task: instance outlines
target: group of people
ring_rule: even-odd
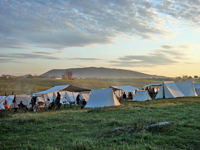
[[[50,99],[46,99],[48,100],[44,103],[46,109],[50,109],[57,105],[61,104],[60,103],[61,96],[59,92],[57,92],[57,96],[55,102],[54,99],[51,103]],[[39,106],[36,104],[37,98],[37,96],[33,96],[31,99],[32,110],[35,110],[36,106]],[[28,109],[26,105],[25,106],[21,100],[20,102],[17,106],[22,109],[22,110],[27,111]],[[15,99],[15,97],[13,101],[14,103]]]
[[[80,98],[80,94],[78,94],[76,98],[76,102],[79,106],[81,104],[82,105],[86,105],[87,101],[86,103],[85,99],[81,100]]]
[[[156,91],[155,93],[155,89],[150,87],[148,88],[147,86],[145,90],[148,90],[149,94],[151,98],[155,98],[157,93]]]
[[[56,106],[61,105],[60,100],[61,100],[61,96],[59,92],[57,92],[57,94],[56,99],[51,102],[49,98],[47,98],[47,101],[42,104],[44,104],[46,109],[50,109]],[[32,107],[31,106],[32,110],[36,110],[34,109],[36,108],[40,105],[37,102],[37,96],[33,96],[31,99],[31,103],[30,103]],[[28,106],[24,104],[23,101],[20,101],[20,102],[18,105],[17,102],[15,108],[14,106],[15,110],[15,111],[19,108],[20,108],[25,111],[30,110],[26,107]],[[78,94],[76,98],[76,104],[84,106],[82,105],[86,105],[87,101],[86,103],[85,99],[81,100],[83,99],[80,99],[80,94]],[[13,102],[14,104],[15,102],[15,96]]]

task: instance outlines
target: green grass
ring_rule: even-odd
[[[189,97],[191,98],[161,99],[150,101],[140,102],[124,101],[122,106],[116,107],[93,109],[80,109],[80,107],[72,108],[67,107],[65,110],[63,107],[59,110],[53,110],[42,112],[26,112],[28,113],[20,112],[6,111],[7,115],[0,119],[0,149],[43,149],[41,150],[50,149],[68,149],[72,150],[74,149],[78,150],[91,149],[132,149],[189,149],[193,149],[195,150],[200,149],[200,97]],[[170,124],[169,126],[153,128],[148,130],[147,126],[153,123],[166,122],[167,120]]]
[[[200,149],[200,97],[192,97],[188,98],[164,99],[152,100],[154,101],[136,102],[128,101],[122,102],[123,105],[119,107],[115,107],[96,109],[80,109],[80,107],[72,108],[68,106],[65,110],[63,107],[59,110],[50,110],[43,112],[28,112],[0,111],[0,150],[7,149],[29,149],[54,150],[67,149],[71,150],[98,149],[126,149],[139,149],[154,149],[193,149],[195,150]],[[100,88],[106,88],[112,85],[130,85],[136,87],[152,83],[158,83],[163,82],[163,79],[81,79],[74,81],[43,79],[10,79],[0,78],[0,95],[4,95],[5,90],[8,95],[13,91],[17,94],[27,94],[33,92],[38,92],[52,87],[56,85],[72,84],[73,85],[91,89]],[[166,122],[170,122],[169,126],[148,129],[147,126],[153,123]],[[196,82],[200,82],[200,80],[193,80]],[[167,80],[174,80],[172,79],[164,79]]]

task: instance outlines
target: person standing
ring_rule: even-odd
[[[56,103],[57,106],[60,102],[61,96],[59,92],[57,92]]]

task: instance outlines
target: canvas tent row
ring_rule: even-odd
[[[141,101],[152,100],[147,90],[137,90],[133,99],[133,101]]]
[[[197,95],[200,95],[200,83],[194,83],[194,87]]]
[[[90,96],[85,107],[86,108],[104,107],[115,106],[117,106],[121,105],[114,94],[112,88],[108,88],[104,89],[92,89],[91,92]]]
[[[129,85],[126,86],[110,86],[110,88],[112,88],[115,93],[115,94],[118,98],[118,100],[120,96],[121,98],[122,94],[122,92],[123,90],[126,94],[127,96],[129,92],[131,93],[134,98],[135,92],[135,91],[139,89],[134,87],[133,87]]]
[[[193,82],[191,81],[176,82],[170,81],[165,82],[167,81],[163,82],[155,98],[157,99],[162,98],[172,98],[181,97],[196,96],[196,91],[195,93]]]
[[[52,101],[56,99],[56,94],[58,91],[61,95],[61,101],[59,102],[64,103],[71,101],[75,101],[76,97],[78,94],[78,92],[85,91],[90,91],[90,89],[86,89],[84,88],[78,87],[71,85],[58,85],[44,91],[43,91],[36,93],[33,94],[34,96],[43,97],[44,101],[47,101],[45,100],[50,99],[50,101]]]

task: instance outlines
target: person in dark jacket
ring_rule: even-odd
[[[127,99],[126,98],[126,95],[124,91],[123,96],[123,100]]]
[[[76,102],[79,106],[80,102],[80,95],[78,94],[76,98]]]
[[[61,96],[59,92],[57,92],[56,103],[57,106],[60,102]]]

